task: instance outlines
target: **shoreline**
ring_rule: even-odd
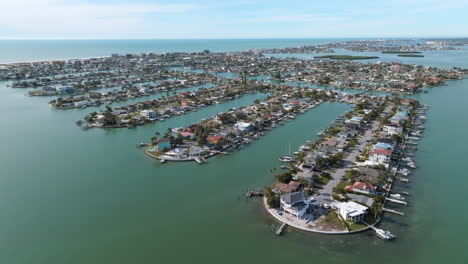
[[[373,227],[375,227],[381,221],[382,217],[381,217],[374,223],[361,229],[352,231],[326,231],[318,230],[310,228],[306,228],[298,225],[286,219],[284,219],[279,215],[275,213],[273,208],[269,208],[266,201],[267,201],[265,197],[262,197],[262,202],[263,208],[267,211],[269,215],[282,223],[286,223],[287,225],[292,227],[303,231],[321,234],[328,235],[347,235],[359,233],[366,231],[367,231]],[[286,214],[288,213],[283,213]]]

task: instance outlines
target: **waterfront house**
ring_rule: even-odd
[[[62,94],[73,93],[75,90],[76,89],[72,86],[58,86],[60,87],[56,87],[56,90],[58,94]]]
[[[187,158],[187,156],[185,150],[181,148],[176,148],[164,153],[165,154],[161,156],[161,158],[170,159],[182,159]]]
[[[207,151],[203,148],[196,146],[191,146],[188,151],[189,156],[192,157],[198,157],[203,156],[207,154]]]
[[[376,189],[374,186],[368,183],[364,182],[355,182],[353,185],[347,186],[346,185],[345,190],[350,191],[352,191],[367,194],[374,193]]]
[[[163,151],[165,149],[170,149],[171,147],[170,139],[166,138],[162,138],[157,141],[157,147],[159,151]]]
[[[184,138],[192,139],[195,138],[196,135],[194,133],[188,132],[181,132],[180,135]]]
[[[213,144],[217,144],[220,140],[224,138],[224,136],[222,135],[210,135],[212,136],[208,136],[207,139],[208,142]]]
[[[75,102],[74,105],[74,106],[78,108],[84,107],[89,103],[86,101],[77,101],[79,102]]]
[[[295,193],[290,193],[282,195],[280,198],[280,207],[282,210],[295,216],[298,218],[302,218],[306,212],[309,207],[309,201],[304,193],[305,192],[293,192]]]
[[[299,182],[295,181],[291,181],[287,184],[283,183],[279,183],[272,191],[277,194],[283,194],[297,192],[300,188],[303,185]]]
[[[377,142],[377,143],[373,145],[372,149],[382,149],[393,150],[394,148],[395,147],[391,144],[381,142]]]
[[[382,164],[386,165],[389,161],[391,157],[392,153],[392,150],[384,149],[375,149],[371,151],[369,155],[369,161],[374,164],[379,165],[377,164]]]
[[[242,132],[245,131],[249,132],[253,130],[253,126],[252,123],[243,122],[239,121],[240,122],[237,122],[234,126],[236,129]]]
[[[373,205],[374,201],[374,199],[368,196],[355,194],[347,193],[346,196],[349,200],[353,201],[358,202],[361,204],[365,204],[367,207],[371,207]]]
[[[360,167],[358,168],[359,176],[357,176],[356,180],[362,182],[366,182],[371,184],[375,186],[379,183],[379,179],[384,173],[384,171],[366,167]]]
[[[356,223],[362,221],[364,217],[364,216],[367,212],[367,207],[364,206],[352,201],[348,201],[350,202],[339,203],[337,206],[339,213],[343,219]]]
[[[383,128],[383,131],[390,135],[399,134],[401,134],[403,131],[403,125],[400,123],[395,123],[387,125],[386,124]]]
[[[156,120],[158,117],[158,113],[156,111],[152,110],[144,110],[140,112],[141,115],[146,118],[150,120]]]

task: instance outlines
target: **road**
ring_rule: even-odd
[[[344,158],[343,167],[338,169],[333,173],[331,174],[332,178],[327,184],[322,186],[323,187],[314,197],[316,201],[315,204],[329,204],[333,201],[331,197],[333,190],[333,188],[337,186],[346,172],[354,163],[354,162],[366,145],[368,141],[372,136],[379,126],[381,122],[377,121],[373,121],[371,129],[365,131],[362,137],[358,142],[358,144],[348,156]]]

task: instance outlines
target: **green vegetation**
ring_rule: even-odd
[[[424,55],[412,54],[399,54],[396,56],[401,57],[424,57]]]
[[[272,208],[276,208],[280,207],[280,197],[278,196],[274,193],[273,192],[271,187],[265,187],[264,190],[264,194],[267,200],[267,204]]]
[[[277,174],[275,175],[278,180],[279,181],[283,183],[289,183],[292,179],[292,174],[289,172],[284,172],[286,173]]]
[[[423,52],[417,51],[383,51],[380,53],[385,54],[416,54],[421,53]]]
[[[320,59],[321,58],[331,59],[336,60],[360,60],[373,59],[377,59],[380,57],[374,56],[362,56],[344,55],[325,55],[321,56],[315,56],[314,58]]]
[[[320,184],[324,185],[328,183],[331,179],[332,178],[331,174],[330,174],[326,172],[322,172],[320,175],[315,178],[315,181]]]

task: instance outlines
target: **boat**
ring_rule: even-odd
[[[283,156],[279,158],[279,161],[284,162],[291,162],[293,161],[292,157],[288,156]]]
[[[299,151],[297,151],[292,153],[295,155],[298,155],[302,152]]]
[[[161,159],[160,162],[161,163],[163,164],[167,161],[165,159]]]
[[[142,143],[137,143],[137,146],[141,147],[145,147],[148,146],[148,143],[146,143],[140,142]]]
[[[396,238],[396,236],[390,232],[385,230],[379,229],[375,229],[376,233],[379,237],[383,239],[390,240]]]
[[[390,194],[390,196],[391,198],[403,201],[406,199],[400,194],[396,193],[397,194]]]
[[[289,167],[288,166],[284,166],[284,165],[279,168],[284,169],[289,169]]]
[[[298,148],[303,151],[306,150],[310,150],[310,147],[303,145],[302,145]]]

